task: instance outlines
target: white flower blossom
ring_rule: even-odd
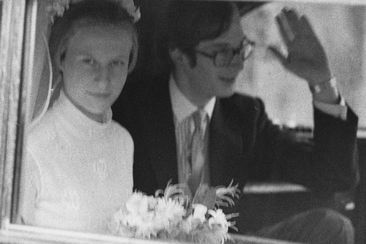
[[[228,231],[228,227],[230,226],[229,222],[227,220],[226,216],[223,212],[222,209],[218,209],[216,210],[209,210],[208,212],[211,216],[208,221],[209,227],[212,228],[215,226],[218,226],[222,228],[226,231]]]
[[[154,197],[148,196],[145,195],[139,192],[133,194],[132,195],[128,200],[126,203],[126,207],[127,211],[133,213],[142,214],[142,215],[146,213],[152,209],[154,209],[154,208],[157,203],[156,199]]]
[[[156,216],[160,219],[165,223],[164,226],[167,226],[172,223],[177,225],[177,222],[182,220],[182,219],[186,213],[186,211],[182,205],[178,202],[171,199],[167,199],[161,198],[157,200],[156,212]]]
[[[206,221],[206,216],[205,216],[207,212],[207,207],[201,204],[193,204],[193,206],[192,206],[194,210],[193,213],[193,218],[200,220],[201,224],[202,223]]]
[[[133,193],[124,206],[114,215],[110,224],[110,228],[111,232],[117,235],[140,238],[151,239],[158,239],[184,241],[192,242],[201,244],[212,243],[221,243],[230,238],[228,231],[229,227],[235,229],[235,222],[228,221],[238,214],[225,215],[221,209],[210,209],[206,206],[213,206],[208,200],[212,199],[204,195],[200,198],[206,201],[196,201],[194,204],[191,196],[187,196],[177,185],[172,185],[168,184],[167,189],[158,191],[154,197],[138,192]],[[231,189],[216,192],[220,199],[226,201],[230,198],[235,196],[231,194],[232,190]],[[179,201],[186,198],[188,201]],[[209,202],[209,205],[204,204]]]

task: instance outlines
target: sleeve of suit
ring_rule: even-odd
[[[314,107],[314,126],[313,139],[309,140],[305,140],[288,131],[281,129],[270,121],[266,114],[262,100],[257,99],[256,104],[258,112],[257,123],[257,140],[259,147],[259,153],[262,155],[260,164],[270,165],[271,173],[275,173],[282,180],[301,184],[310,188],[315,192],[324,193],[347,190],[355,186],[359,178],[358,171],[357,136],[357,127],[358,119],[354,112],[347,106],[347,120],[340,119],[325,113]]]

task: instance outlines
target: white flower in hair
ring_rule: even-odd
[[[49,0],[47,5],[46,8],[47,13],[51,21],[52,24],[54,20],[55,15],[56,16],[62,16],[65,10],[66,10],[69,8],[70,0]]]
[[[121,5],[129,14],[129,15],[133,17],[135,23],[139,20],[141,16],[140,9],[137,7],[135,5],[133,0],[118,0],[121,4]]]

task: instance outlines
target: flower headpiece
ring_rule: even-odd
[[[69,7],[70,3],[74,3],[82,1],[80,0],[48,0],[49,2],[47,5],[46,10],[49,17],[52,23],[54,20],[55,16],[62,17],[64,13]],[[140,19],[141,15],[140,8],[136,7],[133,0],[114,0],[122,6],[133,19],[134,24],[135,23]]]
[[[51,21],[52,24],[54,21],[55,16],[63,16],[64,11],[69,8],[69,6],[70,0],[49,0],[48,4],[46,6],[47,15],[48,15]]]
[[[118,0],[118,1],[121,5],[128,13],[134,19],[134,23],[136,23],[141,17],[141,13],[139,8],[135,6],[134,1],[132,0]]]

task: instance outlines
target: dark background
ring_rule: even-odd
[[[254,230],[258,227],[277,222],[282,219],[305,210],[316,207],[330,207],[348,216],[352,221],[356,230],[356,244],[366,243],[366,138],[366,129],[360,129],[360,133],[365,134],[361,139],[361,135],[358,140],[359,145],[360,182],[357,188],[347,192],[341,192],[331,196],[322,197],[316,196],[310,192],[293,192],[270,194],[260,194],[256,193],[246,194],[241,205],[245,209],[241,217],[244,221],[237,222],[238,229]],[[144,77],[164,72],[167,64],[160,57],[159,50],[156,45],[160,37],[158,29],[164,24],[162,17],[166,6],[169,0],[135,0],[136,4],[140,7],[142,17],[138,24],[140,43],[141,43],[138,64],[135,70],[129,77],[128,82],[136,82]],[[241,10],[241,14],[244,14],[264,4],[265,3],[257,3],[239,2],[237,3]],[[304,129],[299,127],[299,131]]]

